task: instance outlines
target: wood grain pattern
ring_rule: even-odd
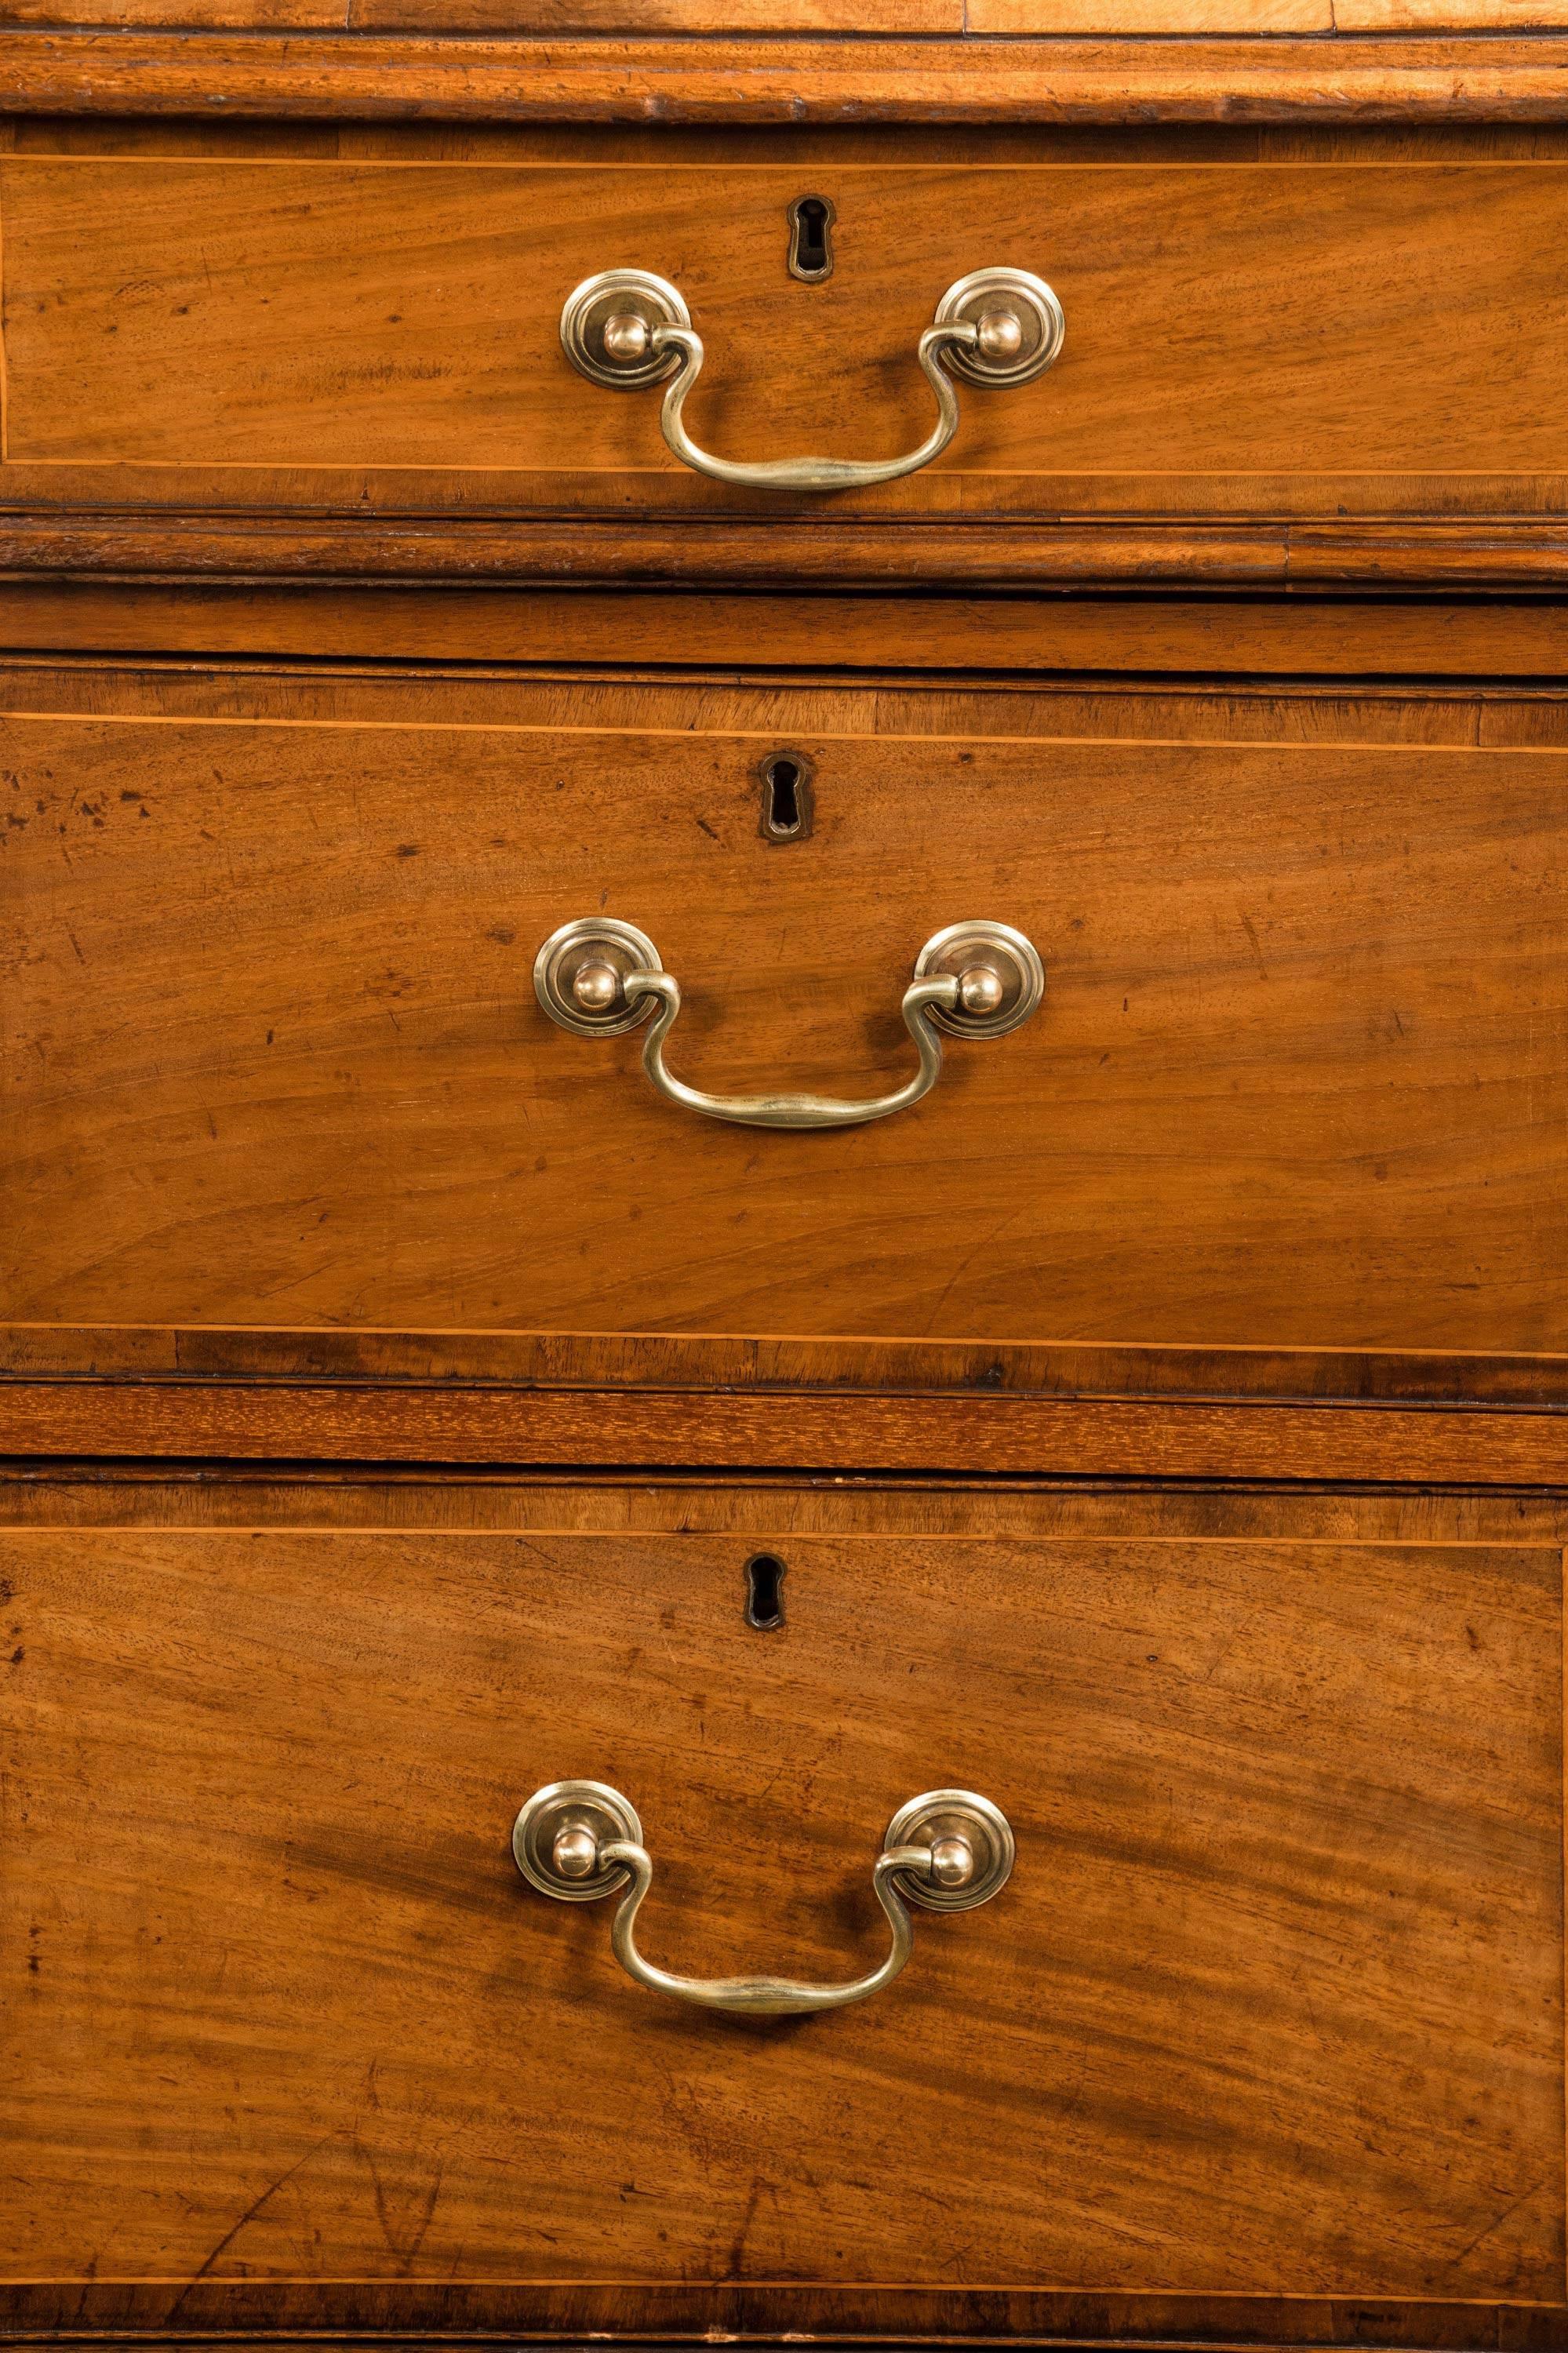
[[[910,356],[940,292],[987,252],[1022,255],[1053,277],[1070,321],[1063,359],[1038,385],[970,399],[959,441],[936,468],[885,489],[833,500],[832,515],[1180,514],[1213,517],[1558,516],[1568,503],[1555,417],[1568,393],[1556,318],[1568,233],[1568,164],[1330,162],[1224,166],[843,164],[830,173],[839,266],[825,287],[797,285],[785,271],[786,219],[798,166],[617,165],[611,144],[601,167],[12,156],[0,169],[6,245],[6,481],[14,504],[112,498],[123,505],[347,506],[367,484],[376,509],[465,507],[824,517],[822,501],[726,491],[679,467],[660,438],[656,401],[583,390],[569,375],[556,334],[563,292],[616,253],[676,272],[713,356],[690,418],[698,436],[732,455],[780,455],[806,438],[867,459],[893,457],[926,433],[930,396]]]
[[[985,1398],[1158,1398],[1211,1402],[1266,1399],[1340,1405],[1489,1406],[1568,1409],[1568,1356],[1181,1348],[748,1338],[736,1336],[237,1327],[18,1324],[0,1326],[0,1379],[235,1385],[313,1381],[376,1387],[503,1388],[514,1391],[664,1389],[751,1395],[830,1390],[846,1399],[963,1392]]]
[[[1568,699],[1559,683],[1407,683],[1395,681],[1227,680],[1062,673],[1053,677],[906,675],[872,669],[848,673],[818,668],[707,670],[656,664],[610,667],[398,662],[68,659],[0,656],[0,706],[16,712],[125,723],[262,723],[395,731],[410,723],[463,732],[496,728],[532,733],[767,736],[768,748],[790,727],[829,737],[1022,742],[1136,741],[1199,746],[1305,744],[1328,748],[1422,746],[1542,752],[1564,742]]]
[[[1086,698],[1067,723],[1049,698],[732,690],[560,682],[535,702],[504,681],[197,679],[90,670],[16,681],[6,734],[11,969],[5,993],[7,1320],[655,1331],[1527,1352],[1563,1347],[1563,1008],[1558,753],[1475,748],[1484,710],[1464,698],[1236,698],[1232,743],[1209,733],[1225,697]],[[838,1135],[763,1135],[683,1118],[646,1088],[633,1039],[591,1044],[554,1030],[531,1004],[534,948],[559,922],[599,905],[645,925],[689,990],[675,1068],[729,1092],[772,1073],[836,1094],[874,1091],[906,1061],[895,1006],[918,944],[963,908],[988,908],[1037,935],[1050,966],[1047,1005],[1029,1029],[989,1049],[956,1046],[933,1101],[916,1115]],[[817,832],[786,849],[758,839],[756,762],[790,744],[817,761]]]
[[[298,1379],[282,1385],[213,1381],[130,1384],[78,1379],[0,1386],[0,1443],[15,1454],[540,1465],[758,1469],[1152,1479],[1419,1482],[1503,1487],[1568,1486],[1568,1424],[1561,1411],[1436,1409],[1034,1398],[888,1397],[813,1393],[734,1398],[649,1388],[619,1393],[398,1384],[383,1388]]]
[[[0,643],[156,651],[164,663],[0,664],[0,2338],[108,2347],[799,2339],[1564,2353],[1563,1544],[1568,1526],[1563,695],[1500,682],[1562,672],[1568,547],[1560,439],[1568,50],[1517,0],[175,0],[48,16],[45,0],[1,0],[1,145]],[[609,259],[668,269],[689,290],[714,356],[695,426],[723,448],[916,437],[907,352],[940,284],[1003,247],[1063,289],[1069,359],[1031,395],[967,404],[949,468],[848,507],[745,501],[671,469],[647,405],[574,390],[553,344],[563,288]],[[642,1095],[633,1057],[543,1034],[526,976],[536,937],[593,904],[646,922],[689,987],[677,1066],[723,1087],[776,1069],[844,1092],[886,1082],[896,987],[924,932],[983,901],[1043,936],[1052,980],[1043,1021],[990,1055],[959,1051],[919,1121],[823,1143],[690,1126]],[[672,1966],[848,1971],[876,1948],[868,1862],[894,1802],[947,1778],[996,1794],[1022,1838],[1015,1883],[982,1915],[922,1926],[908,1977],[863,2012],[759,2033],[651,2001],[614,1970],[605,1919],[529,1895],[505,1850],[517,1799],[563,1770],[618,1779],[641,1806],[660,1870],[646,1940]],[[817,762],[819,830],[786,853],[757,839],[754,767],[778,746]],[[840,271],[824,290],[783,277],[782,206],[810,176],[838,202]],[[785,1630],[743,1625],[741,1563],[764,1543],[788,1555]]]
[[[348,22],[354,28],[382,32],[413,30],[431,34],[600,32],[644,37],[661,33],[749,33],[763,36],[819,32],[940,35],[1036,34],[1054,36],[1181,34],[1271,35],[1333,31],[1335,19],[1330,0],[1058,0],[1048,8],[1042,0],[349,0]],[[1537,16],[1535,23],[1563,22],[1561,0],[1555,16]],[[1520,0],[1518,23],[1528,25]],[[1451,0],[1461,12],[1467,0]],[[954,43],[957,63],[964,48]]]
[[[974,1541],[957,1502],[939,1536],[792,1539],[786,1632],[760,1639],[742,1622],[740,1538],[7,1533],[6,1781],[19,1831],[3,1891],[16,1991],[5,2008],[0,2241],[11,2279],[144,2281],[177,2320],[179,2281],[485,2283],[575,2286],[637,2327],[642,2282],[701,2310],[708,2284],[756,2282],[787,2311],[791,2289],[959,2288],[1554,2303],[1563,2278],[1560,1550],[1230,1541]],[[834,1974],[874,1948],[865,1866],[894,1803],[948,1778],[992,1792],[1017,1826],[1022,1862],[1006,1896],[972,1919],[927,1924],[896,1995],[805,2029],[751,2032],[662,2007],[619,1977],[598,1912],[550,1906],[520,1884],[505,1841],[520,1797],[566,1769],[602,1774],[638,1801],[661,1870],[647,1940],[675,1965]]]
[[[1137,37],[1178,34],[1223,34],[1257,36],[1332,32],[1336,26],[1337,0],[966,0],[967,26],[973,35],[1115,35]]]
[[[587,33],[635,36],[738,34],[772,37],[786,34],[954,36],[965,30],[965,0],[346,0],[343,21],[356,31],[415,30],[440,35],[481,31],[546,34],[554,37]]]
[[[195,112],[117,118],[82,114],[0,115],[0,153],[37,158],[292,161],[361,164],[621,167],[673,163],[744,172],[761,167],[909,166],[911,142],[907,126],[869,116],[852,124],[816,121],[804,114],[789,125],[648,118],[614,124],[498,115],[456,126],[440,118],[216,119]],[[1568,160],[1568,121],[1510,126],[1473,121],[1460,110],[1440,121],[1340,125],[1300,121],[1269,126],[1240,118],[1184,125],[1159,121],[1053,125],[932,119],[920,125],[919,167],[995,170],[1054,165],[1461,164],[1536,164]],[[975,43],[967,53],[972,64],[1037,55],[1079,69],[1117,58],[1180,58],[1215,75],[1246,58],[1360,58],[1407,68],[1419,57],[1458,74],[1478,43],[1429,35],[1410,42],[1392,37],[1347,41],[1152,39],[1145,44],[1066,40]],[[639,56],[722,57],[741,46],[751,59],[800,56],[800,43],[630,44]],[[1483,47],[1501,65],[1568,57],[1568,38],[1537,34],[1520,40],[1489,36]],[[848,63],[872,56],[939,57],[941,45],[836,39],[816,47]],[[602,58],[628,54],[628,45],[609,39],[575,46],[568,38],[556,54],[585,47]],[[353,56],[382,49],[377,38],[362,36],[332,46]],[[193,30],[185,40],[200,55],[215,37]],[[462,45],[481,58],[494,45],[478,37]],[[302,36],[307,58],[315,43]]]
[[[511,0],[510,6],[485,5],[485,0],[81,0],[70,12],[74,24],[120,28],[133,25],[188,30],[232,28],[264,34],[282,26],[323,31],[411,30],[450,34],[482,30],[567,37],[610,33],[635,37],[734,35],[773,37],[782,35],[953,36],[964,33],[965,0]],[[0,28],[54,26],[60,22],[58,0],[3,0]],[[1266,0],[1259,0],[1259,30],[1267,30]],[[1081,29],[1115,29],[1108,22]]]
[[[971,35],[1137,35],[1228,33],[1242,36],[1313,31],[1341,34],[1449,32],[1466,28],[1528,32],[1560,26],[1564,19],[1561,0],[967,0],[967,26]]]
[[[891,2345],[903,2353],[930,2342],[1172,2348],[1248,2347],[1264,2353],[1350,2348],[1385,2353],[1558,2353],[1568,2324],[1568,2306],[1531,2301],[1193,2295],[887,2286],[862,2289],[724,2282],[668,2286],[639,2283],[635,2309],[671,2353],[698,2353],[715,2341]],[[16,2342],[69,2340],[116,2353],[154,2353],[172,2345],[214,2353],[224,2344],[310,2343],[337,2352],[429,2353],[435,2345],[479,2349],[499,2338],[564,2345],[575,2353],[616,2337],[629,2300],[621,2287],[377,2280],[328,2283],[213,2278],[184,2283],[0,2283],[0,2325]]]
[[[72,26],[17,27],[0,48],[0,107],[16,113],[335,120],[800,123],[1200,124],[1562,122],[1563,41],[1559,35],[1272,36],[1225,38],[881,40],[536,38],[369,33],[135,31],[90,19],[97,0],[79,0]]]
[[[337,1461],[772,1465],[985,1475],[1468,1481],[1492,1488],[1568,1481],[1563,1360],[1226,1350],[965,1347],[866,1343],[543,1335],[20,1326],[0,1331],[0,1444],[42,1455],[278,1457]]]
[[[223,31],[235,28],[265,36],[281,31],[340,32],[344,26],[345,0],[114,0],[112,20],[118,28],[144,27],[153,35],[173,28],[176,42],[194,29]],[[57,20],[58,12],[48,0],[5,0],[0,11],[0,26],[8,40],[18,27],[48,26]],[[78,21],[93,23],[92,0],[89,0],[89,12]]]
[[[1026,1481],[978,1474],[943,1481],[764,1474],[566,1472],[471,1468],[459,1475],[427,1466],[347,1467],[16,1461],[0,1456],[0,1525],[45,1528],[414,1531],[631,1536],[705,1535],[778,1546],[795,1535],[929,1539],[961,1528],[969,1538],[1201,1541],[1253,1537],[1282,1542],[1560,1547],[1568,1537],[1568,1493],[1305,1487]]]
[[[585,510],[565,520],[376,513],[374,475],[355,480],[357,512],[351,516],[156,507],[132,513],[94,506],[0,513],[0,573],[19,579],[312,583],[334,591],[355,581],[580,587],[682,586],[893,592],[912,588],[1223,592],[1547,596],[1568,586],[1568,531],[1560,520],[1430,523],[1410,518],[1339,525],[1292,522],[1212,522],[1175,512],[1128,525],[1107,512],[1065,522],[1015,516],[972,523],[871,518],[733,520],[692,512],[606,522],[590,511],[603,488],[594,476],[562,477],[549,486],[557,503]],[[1277,480],[1253,487],[1273,512],[1301,500],[1300,485]],[[1133,488],[1149,503],[1190,497],[1192,486],[1144,479]],[[1520,478],[1492,483],[1494,501],[1503,507],[1534,493]],[[1087,506],[1111,494],[1084,477],[1073,487]],[[1414,497],[1438,497],[1437,484],[1413,485]]]
[[[1557,21],[1559,13],[1552,0],[1334,0],[1336,26],[1349,33],[1415,33],[1453,28],[1461,26],[1520,32],[1531,30]]]
[[[879,672],[929,670],[1264,672],[1483,679],[1568,675],[1568,604],[1423,600],[1358,605],[1340,599],[1055,598],[885,594],[877,597],[715,594],[428,588],[151,587],[142,583],[37,579],[0,583],[0,646],[11,650],[270,655],[450,661],[762,666],[812,671],[830,649],[837,662]]]

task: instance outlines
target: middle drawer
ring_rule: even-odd
[[[6,724],[7,917],[19,951],[5,995],[5,1314],[16,1321],[497,1328],[1504,1350],[1564,1345],[1563,765],[1557,702],[1390,695],[905,691],[164,673],[14,670]],[[684,993],[663,1051],[674,1080],[719,1098],[799,1092],[852,1103],[905,1088],[920,1068],[905,1001],[922,944],[962,923],[1012,926],[1041,957],[1044,1000],[1010,1035],[952,1037],[925,1099],[874,1124],[791,1133],[707,1118],[656,1092],[641,1062],[651,1025],[580,1036],[546,1018],[533,984],[540,945],[577,920],[635,926]]]

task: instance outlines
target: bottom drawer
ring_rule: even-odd
[[[1562,1533],[1543,1506],[1434,1501],[507,1483],[279,1483],[10,1489],[0,1547],[6,1614],[0,2310],[19,2328],[1027,2335],[1473,2345],[1559,2340],[1564,2291]],[[553,1903],[519,1875],[509,1842],[520,1801],[566,1776],[613,1784],[639,1811],[655,1872],[637,1935],[659,1965],[708,1978],[758,1971],[833,1981],[872,1968],[889,1941],[870,1880],[889,1817],[916,1793],[958,1786],[994,1800],[1017,1836],[1012,1880],[979,1909],[917,1913],[908,1968],[863,2005],[797,2020],[713,2015],[634,1984],[610,1951],[610,1903]]]

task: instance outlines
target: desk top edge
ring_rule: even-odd
[[[1568,120],[1568,29],[1496,30],[1104,37],[628,37],[492,35],[345,29],[18,25],[13,15],[0,48],[0,115],[197,116],[210,119],[471,121],[724,125],[1291,123],[1560,122]]]

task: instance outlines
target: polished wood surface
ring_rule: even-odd
[[[19,1453],[78,1456],[526,1465],[630,1465],[834,1472],[1314,1481],[1440,1482],[1506,1488],[1568,1485],[1568,1426],[1560,1407],[1510,1411],[1106,1398],[842,1396],[837,1390],[736,1397],[651,1388],[629,1392],[302,1379],[275,1384],[238,1381],[13,1380],[0,1386],[5,1445]]]
[[[4,0],[0,27],[75,26],[163,27],[175,37],[195,29],[274,33],[283,28],[344,35],[414,32],[429,37],[486,33],[549,35],[560,72],[559,45],[581,52],[573,36],[623,35],[620,51],[630,58],[680,55],[673,37],[759,36],[771,46],[782,36],[860,36],[852,48],[898,57],[887,36],[920,36],[927,53],[907,52],[909,64],[952,78],[998,59],[991,36],[1044,36],[1033,47],[1085,36],[1234,36],[1255,42],[1288,34],[1452,33],[1479,29],[1530,33],[1568,23],[1561,0],[83,0],[65,13],[57,0]],[[726,45],[729,58],[745,59],[747,48],[736,40]],[[691,76],[700,79],[705,60],[693,50]],[[809,57],[821,46],[809,39],[795,44]]]
[[[1094,2345],[1158,2353],[1567,2353],[1562,1580],[1568,1532],[1568,993],[1559,845],[1568,732],[1568,470],[1562,459],[1568,41],[1519,0],[85,0],[0,1],[0,2344],[151,2353],[271,2343],[395,2353],[535,2342]],[[863,2010],[750,2027],[643,1995],[613,1965],[606,1909],[550,1905],[512,1868],[511,1817],[539,1781],[577,1772],[626,1788],[657,1860],[643,1941],[669,1967],[850,1975],[882,1948],[869,1863],[894,1805],[947,1780],[989,1791],[1020,1833],[1014,1882],[976,1915],[920,1921],[906,1976]],[[675,277],[709,343],[694,428],[726,455],[895,451],[927,427],[913,342],[948,280],[993,259],[1041,269],[1067,304],[1065,358],[1025,393],[974,396],[941,468],[853,501],[747,497],[683,472],[641,400],[580,385],[555,343],[565,290],[612,261]],[[885,1127],[810,1138],[708,1126],[656,1103],[636,1057],[550,1029],[529,983],[544,933],[597,907],[646,924],[687,990],[672,1062],[699,1084],[876,1091],[908,1069],[895,1004],[918,941],[957,914],[1021,922],[1047,955],[1046,1006],[993,1048],[954,1046],[931,1102]],[[786,848],[758,837],[758,763],[786,749],[814,764],[815,831]],[[785,205],[811,189],[837,205],[835,276],[807,289],[784,272]],[[744,1623],[745,1563],[783,1559],[784,1628]]]
[[[324,16],[332,0],[269,0],[280,14],[238,31],[192,29],[207,8],[221,16],[227,0],[181,0],[178,29],[139,23],[149,0],[74,0],[69,24],[12,29],[0,47],[0,107],[18,114],[245,119],[661,122],[862,123],[880,120],[931,127],[949,123],[1297,123],[1304,121],[1386,125],[1482,122],[1561,124],[1564,43],[1553,31],[1510,30],[1492,0],[1440,0],[1487,28],[1466,37],[1424,26],[1411,37],[1359,32],[1204,37],[905,38],[520,37],[361,32],[301,26],[291,14]],[[1532,23],[1550,25],[1561,12],[1551,0]],[[1376,0],[1345,0],[1351,13],[1372,13]]]
[[[6,1321],[506,1328],[1531,1352],[1563,1348],[1563,929],[1556,874],[1562,724],[1554,697],[1060,694],[231,674],[88,668],[13,673],[6,700],[7,1090],[4,1306]],[[961,913],[991,913],[1035,936],[1049,966],[1046,1003],[1027,1029],[989,1047],[955,1041],[936,1093],[915,1113],[838,1135],[760,1134],[683,1116],[652,1094],[636,1039],[581,1041],[548,1025],[531,996],[534,951],[562,921],[599,909],[642,924],[687,988],[673,1066],[721,1092],[779,1082],[846,1095],[881,1092],[911,1059],[896,1008],[920,942]],[[794,846],[759,839],[758,761],[791,746],[816,762],[817,830]]]
[[[1568,671],[1568,605],[1551,600],[1459,601],[1425,597],[1360,605],[1330,597],[1054,598],[885,591],[874,596],[574,590],[555,593],[452,587],[151,586],[138,581],[0,580],[0,647],[7,650],[270,655],[455,662],[774,667],[791,679],[818,670],[826,653],[882,681],[904,670],[1167,672],[1270,672],[1279,679],[1331,672],[1350,683],[1369,678],[1563,678]]]
[[[1252,45],[1291,34],[1352,36],[1368,34],[1540,33],[1568,22],[1562,0],[83,0],[62,13],[59,0],[3,0],[0,27],[142,27],[164,34],[164,55],[171,63],[193,30],[335,35],[351,54],[367,43],[341,37],[415,32],[424,54],[451,34],[548,35],[556,76],[587,76],[591,50],[577,36],[623,36],[617,48],[630,66],[668,71],[682,37],[731,36],[720,70],[745,66],[750,39],[776,47],[783,36],[806,60],[821,58],[824,47],[811,36],[856,37],[842,69],[874,91],[897,78],[899,62],[958,99],[964,74],[1005,61],[1008,53],[987,36],[1035,36],[1031,60],[1085,37],[1234,37]],[[687,52],[691,82],[712,81],[715,63],[694,46]],[[895,47],[888,37],[918,37],[921,47]]]
[[[366,31],[415,28],[434,33],[493,30],[560,36],[578,33],[633,36],[726,34],[775,37],[783,34],[961,36],[969,0],[514,0],[510,9],[481,0],[348,0],[348,14],[336,21]],[[217,0],[217,5],[235,12],[230,21],[245,21],[246,0]],[[1108,24],[1088,29],[1120,29]]]
[[[0,1459],[0,1525],[44,1529],[270,1530],[542,1533],[581,1535],[704,1535],[779,1547],[794,1535],[928,1539],[961,1528],[969,1540],[1198,1540],[1258,1537],[1294,1543],[1560,1547],[1568,1540],[1568,1491],[1511,1493],[1450,1488],[1122,1482],[987,1475],[919,1481],[844,1475],[823,1481],[789,1474],[522,1471],[496,1466],[454,1473],[429,1466],[111,1463],[85,1459]]]
[[[572,593],[592,587],[777,589],[784,581],[810,592],[1097,591],[1398,596],[1560,596],[1568,585],[1568,529],[1561,519],[1433,522],[1403,517],[1343,524],[1167,517],[1128,524],[1111,516],[943,522],[850,514],[828,526],[810,517],[728,520],[702,513],[499,521],[491,513],[376,513],[367,477],[360,511],[353,513],[78,506],[0,512],[0,569],[12,580],[308,584],[333,593],[353,582],[547,587]],[[1509,666],[1529,659],[1528,636]]]
[[[0,709],[111,724],[188,723],[199,726],[270,718],[275,725],[405,731],[409,719],[441,730],[698,736],[717,731],[774,748],[790,722],[832,738],[920,742],[978,738],[1021,744],[1121,740],[1213,746],[1297,744],[1537,752],[1568,740],[1568,696],[1557,681],[1238,679],[1064,671],[1052,676],[919,673],[823,667],[820,657],[834,649],[835,603],[819,605],[814,663],[708,669],[653,661],[635,667],[561,663],[313,661],[0,658]]]
[[[17,1324],[0,1326],[0,1377],[10,1381],[258,1384],[313,1380],[359,1386],[617,1392],[652,1389],[721,1392],[725,1397],[831,1391],[837,1397],[912,1398],[940,1391],[1005,1399],[1139,1398],[1190,1401],[1292,1400],[1346,1405],[1568,1409],[1568,1355],[1292,1350],[784,1339],[642,1333],[619,1335],[461,1331]]]
[[[786,216],[804,167],[773,142],[762,161],[710,160],[673,132],[657,165],[621,160],[612,133],[580,164],[433,158],[418,146],[379,161],[256,153],[238,132],[228,156],[14,153],[0,168],[5,251],[5,493],[14,504],[493,510],[810,518],[813,528],[861,512],[973,522],[980,516],[1438,519],[1560,516],[1568,500],[1555,418],[1568,390],[1556,320],[1568,234],[1568,162],[1461,153],[1441,161],[1359,158],[1342,143],[1287,160],[1100,162],[1059,150],[949,164],[855,148],[810,166],[838,209],[832,280],[805,287],[786,272]],[[689,417],[697,437],[730,457],[779,457],[805,444],[874,459],[915,447],[929,427],[930,396],[912,355],[943,289],[989,258],[1021,259],[1051,277],[1069,321],[1064,356],[1044,379],[1008,394],[965,394],[960,435],[938,465],[902,482],[831,501],[729,491],[681,468],[660,438],[657,400],[582,386],[558,348],[560,301],[577,280],[619,259],[675,276],[711,355]]]
[[[106,2282],[96,2305],[185,2318],[182,2287],[294,2283],[495,2283],[514,2313],[711,2314],[733,2282],[772,2315],[955,2313],[969,2291],[1127,2295],[1434,2300],[1437,2342],[1469,2300],[1471,2343],[1499,2341],[1499,2305],[1563,2303],[1561,1545],[1445,1540],[1440,1503],[1424,1541],[1316,1540],[1277,1532],[1267,1499],[1231,1506],[1233,1534],[1203,1542],[1144,1532],[1128,1499],[1120,1535],[998,1535],[988,1504],[930,1499],[923,1535],[833,1531],[789,1537],[785,1631],[759,1637],[742,1620],[742,1562],[779,1525],[769,1496],[729,1535],[686,1533],[679,1492],[633,1535],[12,1530],[0,1543],[16,1649],[5,1683],[14,1854],[3,1891],[20,1998],[6,2007],[0,2243],[15,2282]],[[906,1979],[866,2009],[780,2031],[685,2014],[629,1986],[611,1961],[602,1912],[549,1905],[517,1880],[506,1839],[520,1798],[567,1770],[610,1779],[638,1803],[659,1868],[646,1941],[674,1966],[842,1973],[875,1949],[866,1871],[886,1815],[916,1788],[956,1781],[995,1796],[1021,1840],[1014,1883],[983,1913],[922,1924]]]
[[[16,1451],[394,1462],[617,1463],[926,1472],[1188,1478],[1465,1481],[1490,1489],[1568,1481],[1568,1359],[1337,1352],[1053,1347],[598,1336],[26,1325],[0,1328],[0,1430]]]
[[[655,2340],[676,2353],[704,2353],[714,2342],[874,2344],[909,2353],[930,2344],[1145,2346],[1152,2353],[1223,2345],[1274,2353],[1345,2347],[1378,2353],[1559,2353],[1568,2327],[1568,2306],[1533,2302],[1004,2290],[964,2286],[926,2290],[884,2284],[866,2290],[728,2282],[638,2286],[637,2306]],[[563,2345],[577,2353],[618,2337],[626,2299],[619,2287],[419,2282],[417,2278],[322,2283],[208,2276],[184,2284],[88,2282],[0,2284],[0,2328],[13,2343],[74,2341],[107,2353],[159,2353],[171,2345],[298,2343],[377,2353],[385,2347],[484,2346],[499,2338]]]

